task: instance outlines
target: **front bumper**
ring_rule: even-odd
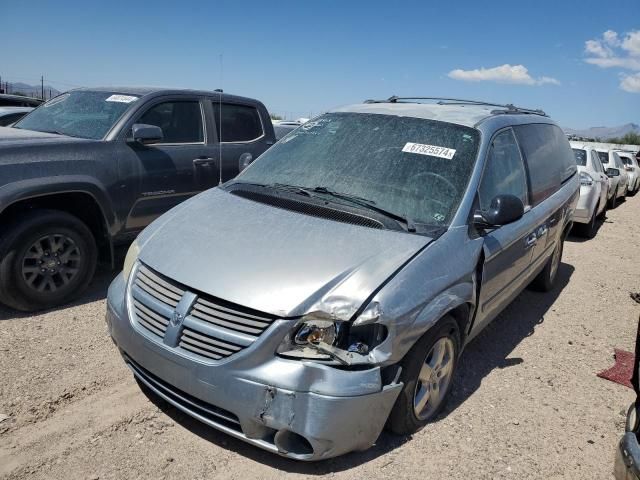
[[[252,346],[217,364],[205,363],[181,356],[170,349],[149,340],[134,329],[127,313],[125,282],[120,274],[110,286],[107,305],[107,325],[110,334],[136,378],[171,404],[204,423],[266,450],[300,460],[318,460],[370,447],[377,439],[403,385],[395,381],[383,386],[380,367],[356,371],[344,370],[306,361],[288,360],[275,356],[275,350],[290,328],[289,321],[277,320]]]

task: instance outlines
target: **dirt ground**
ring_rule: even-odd
[[[624,412],[634,397],[632,390],[599,378],[595,374],[613,364],[613,347],[632,350],[640,306],[630,299],[629,291],[640,291],[640,194],[611,211],[594,241],[571,237],[567,240],[557,288],[548,295],[526,291],[466,349],[448,406],[439,419],[408,439],[383,433],[373,449],[314,464],[299,463],[272,455],[204,426],[158,400],[148,398],[141,392],[106,334],[104,319],[106,289],[114,274],[103,270],[83,299],[73,306],[35,315],[22,315],[0,308],[0,413],[10,417],[0,423],[0,478],[103,479],[202,479],[206,478],[271,479],[313,477],[350,478],[545,478],[610,479],[615,449],[624,424]]]

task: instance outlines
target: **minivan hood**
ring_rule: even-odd
[[[280,209],[235,196],[221,189],[216,188],[205,192],[180,205],[158,219],[139,236],[140,261],[162,274],[191,288],[237,304],[282,317],[296,317],[309,312],[322,311],[347,321],[381,284],[409,259],[432,240],[428,237],[346,224]]]

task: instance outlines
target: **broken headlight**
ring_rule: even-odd
[[[361,363],[366,363],[366,357],[369,351],[381,343],[388,336],[386,327],[378,323],[369,323],[364,325],[337,320],[321,319],[314,316],[309,316],[303,318],[284,340],[277,350],[278,355],[291,358],[326,361],[334,360],[344,364]]]

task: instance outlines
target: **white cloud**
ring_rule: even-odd
[[[560,83],[557,79],[546,76],[534,78],[530,75],[527,68],[522,65],[515,65],[505,64],[491,68],[482,68],[470,70],[455,69],[449,72],[448,76],[453,79],[465,81],[479,82],[480,81],[491,81],[500,83],[504,83],[528,85],[535,85],[552,84],[559,85]]]
[[[604,68],[619,68],[636,71],[640,70],[640,30],[627,32],[621,40],[617,32],[611,30],[607,30],[602,34],[601,38],[592,39],[585,42],[585,52],[587,56],[585,62]]]
[[[634,74],[621,74],[622,79],[620,83],[620,87],[621,89],[631,93],[640,93],[640,73]]]
[[[611,46],[614,47],[620,46],[620,41],[617,32],[610,30],[608,30],[603,33],[603,38],[606,43]]]
[[[634,31],[627,33],[624,39],[621,44],[622,49],[626,50],[632,56],[640,56],[640,30],[638,31]]]

